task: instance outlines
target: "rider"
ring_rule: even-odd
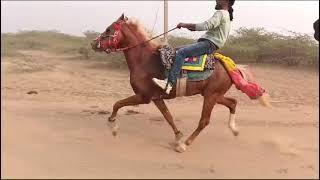
[[[314,37],[318,42],[319,40],[319,19],[317,20],[313,23],[313,28],[315,32],[314,33]]]
[[[233,19],[233,5],[235,0],[216,0],[216,4],[215,9],[217,10],[212,17],[208,20],[202,23],[196,24],[183,23],[179,23],[176,27],[180,29],[181,27],[186,28],[191,31],[207,31],[196,43],[186,46],[177,50],[175,60],[171,70],[169,74],[168,79],[162,80],[155,78],[152,79],[154,83],[166,91],[168,95],[172,89],[172,85],[176,84],[177,78],[180,72],[184,62],[184,58],[200,56],[204,54],[212,54],[216,50],[223,47],[229,35],[231,23]]]

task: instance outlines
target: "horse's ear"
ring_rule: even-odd
[[[118,19],[117,21],[127,21],[128,19],[129,18],[125,16],[123,12],[122,14]]]
[[[124,15],[124,19],[122,20],[127,21],[128,19],[128,17]]]
[[[125,16],[123,12],[122,15],[118,18],[118,22],[120,20],[124,20],[125,18]]]

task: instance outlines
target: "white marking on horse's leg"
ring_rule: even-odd
[[[230,113],[229,120],[229,127],[235,136],[237,136],[239,133],[239,131],[236,126],[235,119],[236,114],[234,114]]]
[[[119,127],[115,121],[108,121],[107,124],[108,126],[112,131],[113,136],[116,136],[117,134],[117,130],[118,132]]]
[[[181,142],[183,135],[180,131],[179,133],[175,135],[175,140],[177,144],[181,143]]]
[[[178,143],[178,144],[175,149],[176,151],[181,153],[186,151],[186,149],[187,145],[183,142],[182,142]]]

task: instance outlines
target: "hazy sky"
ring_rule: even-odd
[[[9,1],[1,1],[1,32],[16,32],[20,30],[58,30],[64,33],[76,35],[83,35],[82,32],[89,30],[93,30],[101,32],[124,12],[127,16],[137,18],[149,29],[154,28],[154,33],[159,33],[163,31],[163,1]],[[265,27],[267,30],[284,33],[288,30],[304,33],[313,34],[313,29],[312,25],[315,20],[319,18],[319,1],[242,1],[236,0],[234,7],[234,19],[232,29],[234,30],[240,27]],[[177,23],[182,22],[199,23],[211,17],[214,12],[215,1],[169,1],[169,29],[175,27]],[[184,35],[197,37],[204,32],[192,33],[187,30],[177,30],[171,33],[174,35]]]

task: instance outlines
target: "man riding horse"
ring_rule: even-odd
[[[180,23],[176,26],[179,28],[186,28],[191,31],[207,31],[196,43],[186,46],[177,50],[175,60],[172,68],[169,74],[168,79],[162,80],[153,77],[153,82],[160,87],[165,90],[168,95],[172,89],[172,87],[176,84],[178,75],[179,75],[184,62],[185,58],[200,56],[204,54],[211,54],[218,49],[222,48],[228,38],[230,32],[231,22],[233,19],[233,9],[232,7],[235,1],[236,0],[216,0],[216,4],[215,9],[217,10],[212,17],[208,20],[204,22],[196,24]]]
[[[92,49],[96,51],[109,53],[114,52],[123,52],[128,66],[130,77],[130,84],[133,90],[134,94],[126,98],[119,100],[113,105],[113,109],[107,123],[112,130],[114,135],[117,135],[118,127],[116,117],[118,112],[122,107],[143,104],[148,104],[152,101],[160,111],[168,123],[172,128],[176,142],[175,150],[179,152],[184,152],[192,143],[204,128],[209,124],[212,110],[216,104],[221,104],[228,108],[230,113],[228,126],[234,135],[238,135],[238,131],[235,120],[237,101],[235,98],[224,96],[233,84],[239,89],[246,93],[252,99],[261,99],[264,106],[264,90],[257,85],[252,78],[250,82],[245,80],[239,74],[239,70],[233,61],[229,58],[218,54],[217,59],[214,64],[214,72],[207,77],[196,81],[187,81],[184,96],[192,96],[198,94],[203,95],[203,103],[201,115],[198,126],[189,137],[183,140],[183,134],[176,125],[172,116],[163,99],[172,99],[177,97],[176,86],[173,86],[183,63],[184,57],[194,56],[198,56],[205,53],[211,53],[215,50],[222,47],[228,37],[230,29],[230,22],[233,18],[232,13],[233,11],[232,6],[235,0],[217,0],[216,10],[218,11],[209,20],[199,24],[189,24],[179,23],[178,28],[184,27],[190,30],[208,30],[207,33],[194,44],[178,50],[178,56],[169,79],[164,81],[159,79],[165,79],[165,71],[159,51],[161,45],[155,41],[150,41],[150,37],[141,24],[133,19],[125,17],[124,13],[91,43]],[[172,91],[166,89],[167,93],[163,90],[167,82]],[[154,82],[155,82],[163,88],[159,88]]]

